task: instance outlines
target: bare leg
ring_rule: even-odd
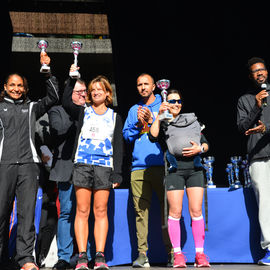
[[[108,229],[108,224],[107,207],[110,190],[95,190],[94,193],[94,205],[93,205],[95,220],[94,233],[96,248],[97,253],[99,251],[104,252],[107,237]]]
[[[92,191],[89,189],[85,188],[75,187],[76,195],[76,201],[77,205],[76,212],[75,222],[74,226],[76,239],[78,247],[79,252],[86,252],[87,248],[87,244],[89,231],[88,226],[88,220],[90,212],[91,199]]]

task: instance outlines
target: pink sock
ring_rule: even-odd
[[[172,218],[174,217],[169,216],[168,219],[168,231],[171,243],[174,250],[174,253],[178,253],[181,252],[181,234],[180,223],[180,219]]]
[[[201,216],[196,218],[192,218],[192,231],[194,239],[196,252],[203,252],[204,243],[205,235],[204,220],[202,214]]]

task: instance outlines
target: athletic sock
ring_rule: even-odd
[[[204,245],[205,233],[204,220],[202,214],[200,217],[192,218],[192,231],[194,239],[196,252],[204,253],[203,252]]]
[[[169,216],[168,219],[168,232],[170,239],[174,252],[175,253],[181,253],[181,234],[180,223],[180,219],[172,218],[174,217]]]

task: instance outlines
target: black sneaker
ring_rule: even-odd
[[[107,264],[106,263],[105,257],[103,252],[97,252],[96,255],[94,268],[95,270],[100,269],[110,270],[109,269],[109,268]]]
[[[172,268],[174,264],[174,253],[172,248],[172,250],[169,254],[168,252],[168,256],[167,267]]]
[[[69,263],[64,260],[60,259],[59,259],[57,263],[53,266],[52,270],[63,270],[70,269],[70,267],[71,267]]]

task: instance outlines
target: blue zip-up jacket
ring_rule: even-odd
[[[155,98],[154,102],[149,105],[145,105],[142,100],[137,104],[131,107],[124,125],[123,132],[124,139],[129,143],[133,143],[134,145],[132,156],[132,171],[144,169],[155,166],[164,166],[164,162],[163,153],[159,144],[150,142],[148,136],[149,130],[151,125],[150,124],[145,128],[137,128],[138,121],[137,116],[138,107],[143,106],[148,107],[151,112],[153,119],[153,123],[158,114],[159,110],[162,100],[161,96],[157,94]]]

